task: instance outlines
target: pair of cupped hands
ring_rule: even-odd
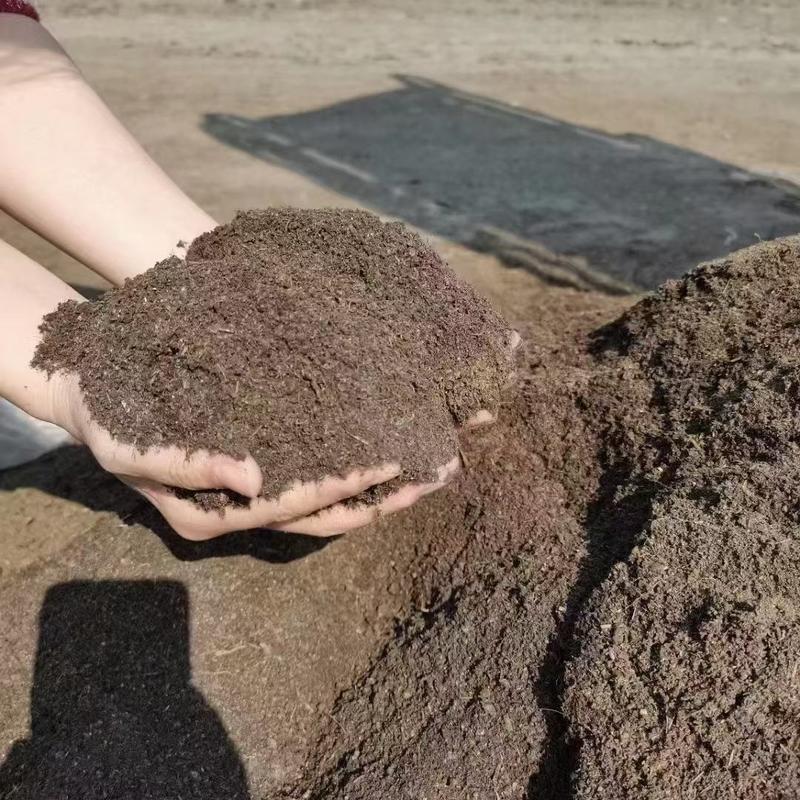
[[[172,250],[174,255],[185,255],[184,243],[214,228],[217,223],[183,194],[138,145],[85,82],[81,74],[44,27],[25,17],[0,13],[0,207],[116,285]],[[0,317],[1,342],[8,342],[21,330],[21,347],[0,348],[0,354],[8,363],[14,395],[22,408],[59,425],[92,450],[100,464],[149,499],[177,532],[190,539],[205,539],[231,531],[263,527],[319,535],[337,534],[370,522],[375,516],[403,509],[449,481],[460,468],[458,458],[440,466],[436,483],[404,485],[374,507],[342,502],[403,473],[401,464],[380,464],[339,477],[330,476],[313,483],[296,483],[277,498],[261,498],[262,474],[253,457],[237,460],[223,455],[166,448],[141,453],[134,447],[115,440],[92,420],[75,376],[57,373],[44,385],[42,375],[30,376],[30,364],[17,364],[21,354],[35,351],[33,323],[66,299],[76,299],[66,285],[10,248],[3,248],[0,281],[3,308]],[[173,487],[195,490],[228,489],[252,499],[248,507],[228,507],[223,514],[204,510],[173,492]],[[471,425],[492,422],[491,408],[474,415]],[[7,313],[16,294],[20,298],[16,314]],[[508,344],[509,370],[515,339]]]
[[[186,452],[176,447],[153,448],[143,453],[133,446],[116,440],[92,419],[74,374],[57,373],[50,381],[55,420],[77,440],[88,446],[101,466],[149,500],[178,534],[190,540],[205,540],[233,531],[261,528],[318,536],[337,535],[368,524],[378,517],[404,509],[450,482],[461,467],[459,456],[438,468],[438,479],[433,483],[406,483],[375,505],[355,504],[344,502],[372,487],[401,475],[402,465],[395,463],[379,464],[367,469],[354,470],[343,477],[329,476],[312,483],[298,482],[274,499],[261,498],[262,472],[251,455],[241,459],[205,451]],[[192,490],[230,490],[251,499],[248,506],[231,506],[222,513],[205,510],[192,501],[178,497],[172,488]],[[494,411],[481,410],[466,422],[467,428],[490,424],[495,420]],[[521,339],[514,331],[507,345],[510,375],[512,371],[513,353]]]

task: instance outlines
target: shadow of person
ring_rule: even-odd
[[[0,797],[21,800],[178,800],[219,798],[242,800],[250,797],[244,767],[218,715],[192,685],[189,657],[189,606],[185,587],[173,581],[103,581],[62,583],[49,589],[40,613],[40,628],[31,698],[31,738],[15,743],[0,770]]]
[[[182,539],[168,526],[160,515],[146,500],[101,468],[86,447],[65,446],[24,465],[11,469],[0,471],[0,492],[31,488],[78,503],[96,511],[110,511],[118,514],[122,521],[142,525],[157,535],[176,558],[188,561],[242,555],[273,563],[288,563],[305,557],[321,550],[336,537],[324,538],[264,530],[235,533],[205,542],[193,542]]]

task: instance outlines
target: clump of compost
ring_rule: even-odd
[[[495,410],[509,371],[509,328],[487,303],[451,272],[437,253],[402,223],[385,223],[365,211],[274,209],[239,213],[233,221],[197,238],[184,259],[170,258],[92,303],[68,301],[44,319],[42,341],[32,363],[48,371],[65,370],[77,373],[91,416],[116,438],[142,449],[174,445],[190,451],[203,449],[239,457],[251,453],[264,473],[263,496],[273,498],[297,480],[309,481],[389,462],[400,463],[405,481],[435,481],[438,469],[458,455],[457,428],[480,409]],[[213,493],[199,493],[196,498],[209,505],[228,502]]]

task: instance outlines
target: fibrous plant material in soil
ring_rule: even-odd
[[[264,472],[263,496],[273,498],[297,481],[308,482],[386,463],[399,463],[404,481],[436,481],[438,469],[458,455],[457,428],[480,409],[495,410],[509,371],[509,328],[487,303],[453,274],[433,249],[401,223],[384,223],[366,211],[274,209],[238,214],[233,221],[197,238],[190,246],[185,260],[170,258],[92,303],[66,302],[46,318],[34,364],[50,372],[64,370],[76,372],[92,418],[116,438],[142,449],[172,445],[241,457],[250,452]],[[207,492],[195,496],[206,505],[226,504],[226,496]]]
[[[547,800],[712,798],[722,800],[800,797],[800,555],[800,414],[800,239],[766,243],[703,266],[634,306],[615,322],[594,331],[568,322],[563,346],[528,347],[517,397],[506,404],[500,425],[467,448],[471,467],[449,512],[442,512],[441,529],[461,532],[462,549],[428,592],[432,602],[405,618],[359,682],[343,692],[308,761],[306,774],[284,790],[285,798],[503,798]],[[443,561],[435,547],[419,558],[418,570]]]

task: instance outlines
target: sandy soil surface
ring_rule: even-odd
[[[467,522],[479,512],[457,488],[429,501],[401,526],[385,521],[376,529],[326,545],[259,534],[200,548],[177,541],[129,494],[98,473],[82,454],[68,453],[4,476],[0,493],[0,607],[7,611],[0,635],[3,670],[0,676],[0,749],[10,770],[66,741],[89,754],[81,769],[90,772],[107,741],[139,762],[127,767],[139,782],[128,796],[146,797],[149,777],[140,764],[165,747],[184,796],[264,797],[301,775],[321,718],[330,719],[336,698],[375,660],[398,620],[415,608],[423,622],[440,584],[463,568],[462,543],[437,526],[437,517],[460,502]],[[65,2],[43,4],[49,24],[118,114],[184,187],[221,220],[240,208],[285,204],[305,206],[365,204],[366,198],[340,177],[246,140],[225,139],[207,120],[290,118],[398,89],[398,75],[413,76],[477,97],[547,118],[571,136],[576,128],[608,138],[631,133],[676,149],[720,162],[748,191],[768,191],[753,172],[800,181],[800,143],[795,135],[800,119],[800,16],[793,3],[612,3],[415,3],[163,3]],[[546,228],[548,250],[536,250],[539,239],[506,235],[501,248],[482,248],[434,210],[404,214],[407,206],[387,204],[385,193],[374,195],[376,210],[406,216],[431,235],[459,273],[470,280],[512,319],[542,315],[537,347],[562,347],[547,331],[569,319],[584,332],[614,317],[631,300],[594,297],[546,285],[542,274],[573,286],[600,281],[590,251],[553,255],[553,228]],[[103,286],[95,277],[3,218],[0,233],[78,286]],[[47,711],[56,704],[77,709],[70,729],[55,733]],[[793,189],[766,181],[776,207],[794,214]],[[149,728],[131,735],[130,706],[155,697],[143,718]],[[559,543],[571,542],[576,566],[583,546],[575,523],[568,521]],[[429,550],[437,552],[441,573],[418,573]],[[529,488],[559,493],[543,469]],[[465,182],[460,190],[465,209],[482,188]],[[730,235],[730,247],[752,242],[739,225]],[[662,208],[667,219],[678,202],[672,194]],[[509,784],[500,797],[518,797],[521,787]],[[617,224],[608,253],[623,241]],[[573,214],[571,231],[580,230],[580,214]],[[645,199],[659,209],[657,190]],[[725,186],[713,197],[723,207]],[[447,203],[460,191],[448,186]]]
[[[237,209],[278,204],[306,206],[354,204],[354,200],[289,170],[222,145],[201,128],[206,114],[226,114],[251,119],[307,112],[399,88],[398,75],[419,77],[575,125],[611,134],[639,134],[746,169],[800,180],[800,144],[797,139],[800,14],[791,0],[754,4],[746,2],[513,2],[338,2],[315,0],[268,2],[133,2],[46,0],[42,4],[47,21],[112,107],[171,174],[222,222]],[[0,233],[67,277],[95,286],[97,278],[3,220]],[[486,274],[491,268],[446,248],[462,270]],[[746,240],[730,242],[728,249],[753,243],[752,232]],[[474,192],[466,185],[463,190],[474,203]]]

